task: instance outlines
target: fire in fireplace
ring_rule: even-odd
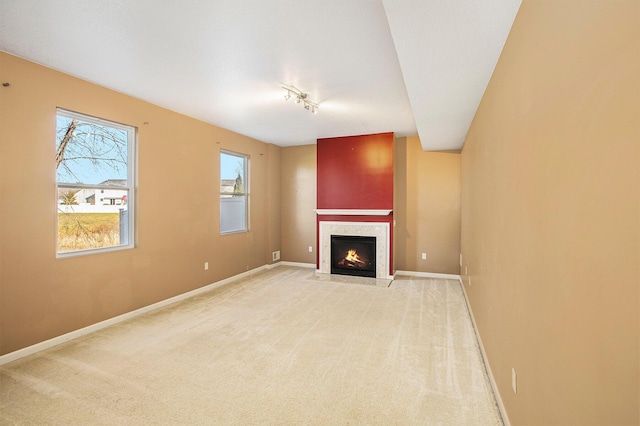
[[[335,235],[331,235],[331,273],[335,274],[350,275],[366,277],[376,277],[376,237]]]

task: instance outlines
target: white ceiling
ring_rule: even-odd
[[[403,136],[419,135],[425,150],[459,150],[503,46],[521,0],[209,0],[0,0],[0,49],[7,52],[259,140],[282,146],[313,144],[319,138],[390,132]],[[290,101],[285,102],[281,82],[308,92],[309,99],[321,105],[317,116]]]

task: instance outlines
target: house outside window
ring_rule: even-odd
[[[56,123],[56,150],[57,212],[57,256],[62,257],[134,247],[135,177],[136,132],[134,127],[58,109]]]
[[[249,156],[242,154],[234,153],[226,151],[221,151],[220,156],[220,234],[227,234],[248,231],[249,180],[248,179],[248,172]]]

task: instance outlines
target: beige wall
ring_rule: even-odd
[[[268,228],[268,245],[267,250],[271,255],[275,251],[281,251],[281,227],[280,227],[281,213],[281,148],[270,143],[267,148],[269,150],[263,154],[267,156],[268,169],[267,172],[267,216],[266,221]],[[272,257],[268,257],[264,263],[273,263]]]
[[[462,242],[464,282],[492,370],[513,425],[605,425],[639,423],[639,401],[640,145],[640,3],[636,1],[524,1],[468,135],[462,154]],[[518,394],[511,391],[511,368],[517,371]]]
[[[0,78],[10,87],[0,87],[0,180],[1,184],[0,229],[0,354],[4,354],[269,263],[272,251],[279,248],[279,148],[230,132],[0,52]],[[56,106],[134,126],[138,128],[138,183],[137,244],[135,249],[61,259],[56,258],[55,124]],[[219,153],[221,148],[249,154],[251,183],[251,232],[225,236],[219,236]],[[211,269],[204,271],[203,263],[208,261]]]
[[[395,230],[394,265],[397,270],[452,274],[459,274],[460,234],[460,153],[424,152],[417,137],[396,138],[395,147],[395,189],[394,218],[396,222]],[[426,260],[421,260],[421,253],[426,253]]]
[[[316,171],[317,167],[316,158],[316,144],[283,148],[281,152],[281,215],[282,261],[316,264]],[[309,252],[308,246],[312,246],[313,252]]]

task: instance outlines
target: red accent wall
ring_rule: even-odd
[[[393,171],[394,133],[382,133],[380,134],[320,139],[317,140],[317,209],[332,209],[393,210]],[[318,216],[316,234],[318,235],[319,221],[370,222],[383,222],[390,223],[390,255],[389,274],[393,275],[393,213],[386,216],[360,216],[344,215]],[[316,265],[319,266],[318,251],[316,251]]]
[[[317,139],[317,209],[393,209],[393,151],[394,133],[383,133],[379,134],[347,137]]]

